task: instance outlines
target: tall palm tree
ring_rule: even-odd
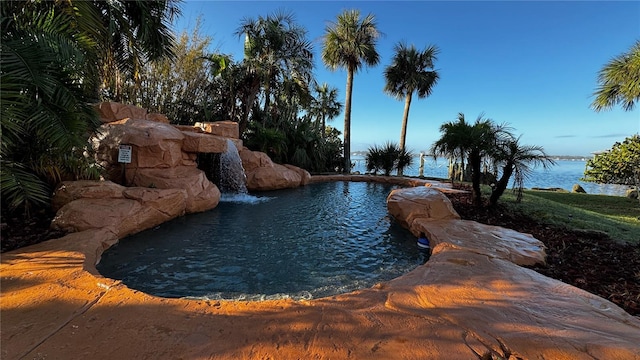
[[[344,67],[347,71],[346,96],[344,126],[344,145],[345,171],[349,172],[351,168],[350,153],[350,136],[353,78],[355,73],[364,65],[375,66],[381,59],[376,49],[376,44],[380,35],[373,15],[369,14],[361,19],[359,10],[346,10],[337,16],[336,22],[330,22],[325,29],[322,59],[326,66],[333,70]]]
[[[264,102],[263,111],[267,114],[271,114],[272,87],[282,83],[286,80],[296,82],[303,98],[309,91],[309,85],[312,79],[313,63],[313,46],[306,38],[307,32],[305,28],[296,24],[293,15],[289,13],[278,12],[265,18],[261,16],[256,19],[250,18],[243,19],[240,26],[236,31],[236,36],[245,36],[244,45],[245,60],[248,66],[248,70],[257,74],[264,92]]]
[[[605,65],[600,71],[598,75],[598,82],[600,86],[594,94],[596,97],[591,106],[596,111],[600,111],[610,109],[616,104],[620,104],[625,111],[631,111],[640,99],[640,40],[637,40],[628,52],[622,54],[614,58]]]
[[[539,165],[546,169],[550,166],[555,165],[555,162],[545,153],[543,148],[538,146],[526,146],[519,143],[520,138],[515,139],[511,138],[506,138],[495,147],[490,155],[497,163],[502,165],[502,175],[493,188],[490,197],[489,202],[490,206],[495,205],[504,192],[512,175],[514,175],[515,190],[517,194],[517,201],[521,201],[524,182],[531,174],[533,168]]]
[[[321,85],[315,83],[314,90],[316,94],[311,101],[308,112],[311,117],[316,119],[316,123],[323,137],[325,137],[326,122],[331,120],[341,113],[343,105],[337,100],[338,92],[337,88],[330,87],[326,82]]]
[[[385,68],[384,75],[386,81],[384,91],[400,100],[404,99],[405,103],[399,147],[401,151],[405,151],[405,146],[407,127],[410,107],[414,91],[420,98],[424,98],[430,95],[439,78],[439,74],[434,68],[434,62],[437,58],[438,50],[437,46],[431,45],[422,51],[418,51],[414,45],[408,46],[403,43],[397,43],[394,49],[395,54],[390,65]],[[402,168],[398,168],[398,175],[402,175]]]

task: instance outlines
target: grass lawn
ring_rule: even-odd
[[[636,199],[617,196],[598,195],[577,193],[566,193],[549,191],[525,190],[521,204],[515,203],[515,196],[507,190],[499,202],[512,209],[530,216],[545,224],[587,231],[599,231],[607,233],[613,240],[634,244],[640,243],[640,202]]]

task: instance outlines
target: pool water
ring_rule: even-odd
[[[428,254],[418,248],[415,237],[407,230],[396,224],[387,212],[386,197],[394,187],[390,185],[361,182],[327,182],[308,185],[300,188],[259,193],[252,196],[223,197],[218,206],[210,211],[185,216],[124,239],[104,253],[97,267],[102,276],[120,280],[129,287],[157,296],[214,299],[256,300],[281,298],[308,299],[324,297],[369,287],[379,282],[392,279],[408,272],[428,260]]]

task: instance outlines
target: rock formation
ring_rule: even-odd
[[[302,169],[289,165],[285,166],[273,163],[266,154],[252,151],[243,146],[239,136],[237,123],[228,121],[209,123],[198,123],[194,126],[173,126],[160,114],[149,114],[143,109],[133,106],[115,103],[102,103],[96,106],[103,124],[92,140],[97,162],[107,170],[107,179],[127,186],[166,189],[183,189],[187,193],[186,212],[190,213],[208,210],[216,206],[220,198],[220,191],[197,166],[198,154],[207,153],[222,153],[226,151],[228,138],[238,148],[245,168],[248,182],[246,187],[251,191],[270,190],[295,187],[306,184],[310,178],[309,173]],[[131,145],[131,161],[127,163],[118,163],[120,145]]]
[[[282,165],[273,163],[267,155],[261,152],[252,151],[244,147],[240,154],[247,178],[247,188],[251,191],[262,191],[296,187],[307,184],[311,177],[307,171],[291,165]]]
[[[64,183],[56,189],[53,198],[54,207],[59,208],[51,226],[69,233],[97,229],[104,229],[114,234],[119,238],[153,227],[185,214],[186,207],[187,193],[185,189],[153,189],[137,187],[129,188],[107,181],[73,181]]]

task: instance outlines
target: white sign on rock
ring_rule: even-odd
[[[131,163],[132,151],[132,146],[130,145],[119,145],[118,162],[121,163]]]

